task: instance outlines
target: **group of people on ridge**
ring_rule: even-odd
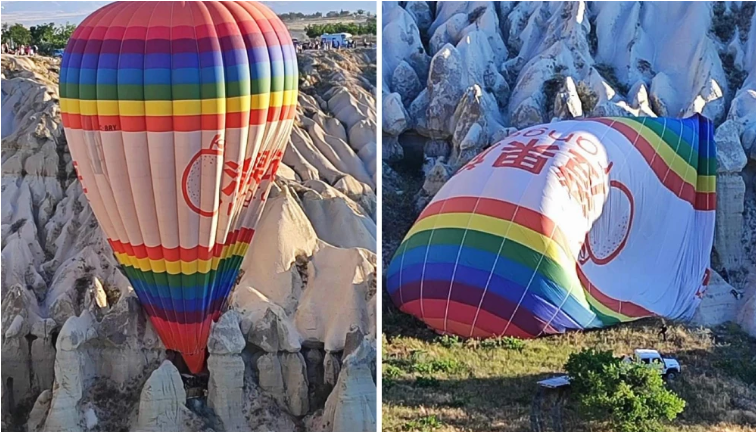
[[[12,47],[7,43],[2,43],[2,53],[5,54],[24,55],[31,56],[35,55],[38,51],[37,45],[21,45]]]

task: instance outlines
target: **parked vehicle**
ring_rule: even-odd
[[[341,47],[346,47],[348,43],[352,40],[352,35],[348,33],[340,33],[330,34],[326,33],[321,35],[320,38],[321,42],[325,44],[330,44],[334,46]]]
[[[679,361],[673,358],[665,358],[657,350],[649,349],[636,349],[633,356],[626,356],[622,361],[629,362],[640,362],[651,366],[660,369],[662,376],[668,379],[675,379],[681,372],[681,367]]]
[[[623,357],[623,362],[639,362],[643,364],[651,366],[653,368],[658,368],[663,377],[668,380],[674,380],[681,372],[681,367],[679,361],[673,358],[663,357],[657,350],[649,349],[636,349],[633,355]],[[560,388],[569,386],[571,378],[567,375],[561,375],[538,381],[537,384],[542,387],[552,389]]]

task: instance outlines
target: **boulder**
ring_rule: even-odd
[[[245,346],[245,339],[239,326],[240,318],[237,312],[230,310],[221,316],[220,320],[212,325],[210,336],[208,342],[208,349],[210,353],[207,362],[209,374],[207,402],[221,421],[226,431],[244,431],[249,430],[242,413],[244,399],[243,394],[245,365],[240,354]]]
[[[456,48],[452,44],[447,44],[436,53],[431,62],[428,83],[429,102],[426,110],[427,126],[427,132],[431,138],[445,139],[452,135],[452,121],[455,110],[464,92],[463,67],[462,59]]]
[[[407,129],[409,125],[409,121],[407,112],[404,107],[401,96],[397,93],[391,93],[383,97],[382,126],[383,132],[392,136],[397,136]]]
[[[411,103],[418,95],[423,88],[416,72],[407,62],[402,60],[392,74],[391,85],[393,92],[397,93],[401,96],[401,100],[404,106],[409,106]]]
[[[433,20],[433,17],[428,3],[424,1],[407,1],[404,7],[409,13],[415,21],[420,32],[424,32],[428,30]]]
[[[29,415],[26,426],[28,432],[40,432],[44,426],[52,399],[52,391],[49,389],[45,389],[37,398]]]
[[[277,354],[271,353],[266,353],[258,358],[257,362],[257,366],[260,388],[265,392],[272,396],[281,407],[286,407],[286,393],[280,359]]]
[[[186,416],[186,394],[181,376],[175,366],[169,361],[164,361],[159,368],[153,372],[145,383],[140,396],[136,429],[140,431],[182,431]]]
[[[714,247],[722,266],[729,270],[739,270],[743,263],[743,253],[741,241],[743,230],[744,199],[746,191],[746,186],[742,177],[737,174],[719,174],[717,178],[717,199],[715,224]]]
[[[740,173],[745,166],[748,160],[740,140],[740,133],[738,125],[734,120],[727,120],[716,129],[714,138],[717,146],[717,172],[721,174],[726,173]]]
[[[371,364],[375,363],[375,349],[369,340],[365,339],[353,352],[344,359],[344,365],[333,390],[326,403],[323,414],[323,424],[332,427],[332,431],[375,431],[377,424],[377,415],[376,386],[371,371]]]
[[[285,390],[288,410],[293,416],[304,416],[309,410],[309,387],[305,360],[301,353],[281,353],[280,357]]]

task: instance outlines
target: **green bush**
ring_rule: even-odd
[[[580,410],[589,419],[607,423],[612,431],[658,431],[661,427],[661,420],[672,421],[683,411],[686,402],[666,388],[659,372],[640,363],[626,363],[613,356],[611,352],[586,349],[570,356],[565,366],[566,371],[570,375],[573,395],[577,400]]]
[[[422,431],[424,432],[433,431],[436,429],[441,428],[441,424],[434,414],[416,419],[406,423],[403,427],[403,431]]]
[[[456,360],[451,358],[445,358],[441,359],[436,359],[428,361],[417,361],[412,366],[413,371],[422,375],[430,375],[434,373],[444,373],[451,374],[459,372],[463,369],[463,364]]]
[[[481,347],[489,349],[492,348],[505,348],[503,349],[522,351],[525,347],[525,341],[521,339],[515,337],[507,336],[502,336],[502,337],[486,339],[480,342]]]
[[[460,348],[464,345],[461,340],[458,336],[452,335],[444,335],[437,338],[438,343],[442,346],[446,348]]]
[[[316,38],[323,34],[344,33],[349,33],[353,35],[375,35],[377,30],[376,19],[369,19],[366,23],[362,24],[352,23],[339,23],[317,24],[312,24],[305,27],[305,32],[309,38]]]

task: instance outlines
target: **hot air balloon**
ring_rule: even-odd
[[[398,308],[419,318],[436,331],[466,337],[512,336],[526,338],[604,326],[651,316],[684,319],[692,317],[707,286],[714,229],[716,156],[712,122],[700,116],[683,119],[657,118],[600,118],[565,121],[530,127],[517,132],[473,158],[446,183],[421,214],[394,255],[387,274],[387,290]]]
[[[234,284],[293,125],[296,106],[298,76],[295,51],[288,30],[273,12],[257,2],[116,2],[95,11],[78,26],[64,52],[60,75],[61,112],[74,167],[93,211],[146,312],[166,347],[181,353],[190,371],[201,372],[211,323],[218,318]]]

